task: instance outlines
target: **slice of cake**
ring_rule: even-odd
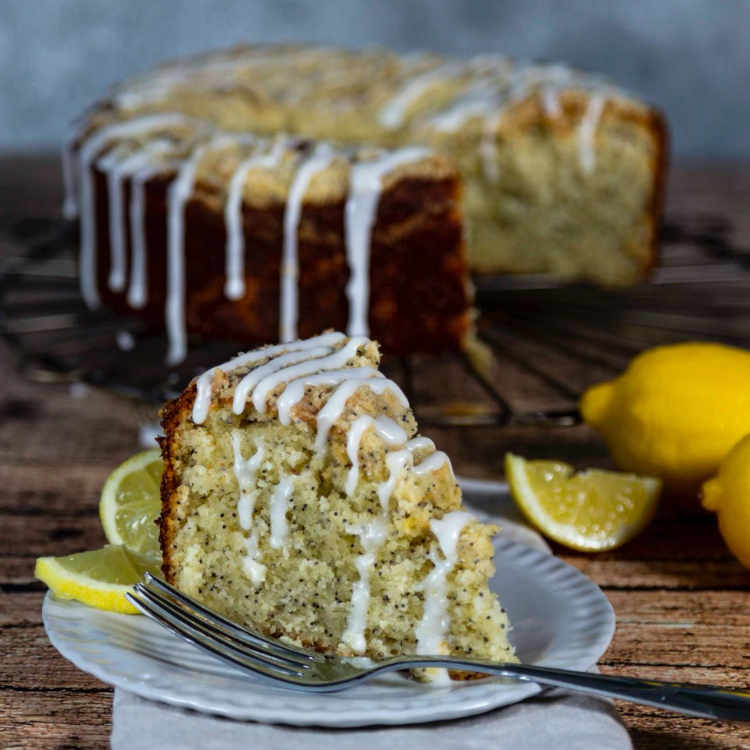
[[[338,655],[383,658],[399,654],[461,654],[500,660],[515,659],[507,635],[509,620],[487,583],[493,571],[491,535],[498,529],[480,523],[461,507],[461,496],[448,457],[418,432],[415,420],[402,390],[378,371],[379,345],[368,338],[326,333],[313,338],[254,350],[207,371],[162,410],[164,474],[160,525],[164,575],[179,589],[234,620],[297,644]]]

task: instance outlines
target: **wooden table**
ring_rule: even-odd
[[[0,654],[0,747],[105,747],[110,731],[112,688],[78,670],[56,653],[44,634],[40,614],[44,587],[32,577],[34,559],[41,555],[60,555],[104,544],[96,512],[100,487],[113,466],[138,449],[138,429],[152,412],[107,393],[72,389],[67,385],[30,383],[18,374],[11,351],[0,343]],[[605,672],[742,687],[750,684],[750,575],[728,554],[712,519],[694,510],[678,511],[665,507],[644,534],[617,552],[594,555],[577,554],[558,548],[555,552],[596,581],[605,591],[617,612],[617,632],[600,665]],[[537,402],[552,403],[567,392],[575,392],[603,376],[609,376],[627,359],[622,348],[582,341],[574,358],[565,346],[541,347],[514,331],[517,339],[503,342],[508,361],[501,361],[504,391],[532,409]],[[503,452],[511,447],[527,455],[569,457],[578,464],[606,464],[606,451],[596,435],[584,427],[549,429],[517,427],[432,431],[445,449],[453,453],[457,470],[470,475],[499,476]],[[724,221],[735,247],[750,247],[750,214],[747,210],[750,170],[724,167],[673,169],[668,215],[693,216],[708,214]],[[618,706],[638,748],[750,747],[750,726],[726,724],[674,715],[624,704]],[[15,157],[0,159],[0,228],[26,215],[54,216],[60,203],[60,180],[54,157]],[[712,289],[712,299],[737,290],[737,283],[719,279]]]

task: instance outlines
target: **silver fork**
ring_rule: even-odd
[[[401,656],[361,667],[357,660],[324,655],[294,647],[239,626],[207,608],[160,579],[148,573],[126,597],[139,611],[184,639],[219,658],[272,684],[306,692],[335,692],[356,685],[386,672],[423,667],[439,667],[483,673],[603,697],[615,698],[707,718],[733,720],[750,720],[750,692],[735,691],[713,686],[667,682],[597,674],[514,663],[494,663],[471,658],[439,656]]]

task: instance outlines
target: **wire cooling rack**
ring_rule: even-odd
[[[579,421],[576,403],[582,390],[592,382],[616,375],[642,348],[693,339],[711,339],[739,345],[750,345],[750,248],[737,246],[731,224],[723,217],[704,215],[695,217],[672,217],[663,225],[661,262],[647,283],[615,290],[582,285],[564,285],[548,275],[477,277],[478,335],[486,350],[478,356],[457,355],[436,357],[416,355],[405,359],[385,358],[384,370],[403,385],[421,421],[428,424],[466,426],[493,425],[573,425]],[[108,312],[87,310],[80,298],[75,261],[77,242],[75,225],[61,220],[28,218],[11,226],[0,239],[3,251],[0,263],[0,334],[17,351],[19,365],[29,378],[45,382],[82,382],[150,403],[159,403],[175,395],[198,372],[237,353],[237,342],[199,342],[180,366],[170,368],[164,363],[165,337],[146,333],[138,322]]]

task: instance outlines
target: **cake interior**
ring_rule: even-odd
[[[162,531],[165,573],[181,590],[232,619],[293,643],[344,656],[366,656],[376,659],[402,654],[460,654],[502,660],[515,659],[508,637],[508,618],[487,583],[493,572],[491,535],[498,529],[478,522],[461,508],[461,495],[447,457],[427,438],[417,436],[416,422],[396,386],[378,376],[374,391],[366,385],[350,392],[321,449],[318,417],[333,400],[335,385],[304,385],[285,425],[278,417],[277,401],[291,385],[283,383],[270,394],[266,411],[260,413],[250,400],[239,415],[231,404],[239,381],[253,370],[242,368],[230,373],[213,372],[211,407],[197,425],[192,418],[198,392],[195,383],[164,411],[166,469]],[[347,366],[353,374],[378,365],[377,345],[366,340]],[[270,360],[260,360],[255,367],[268,366]]]

